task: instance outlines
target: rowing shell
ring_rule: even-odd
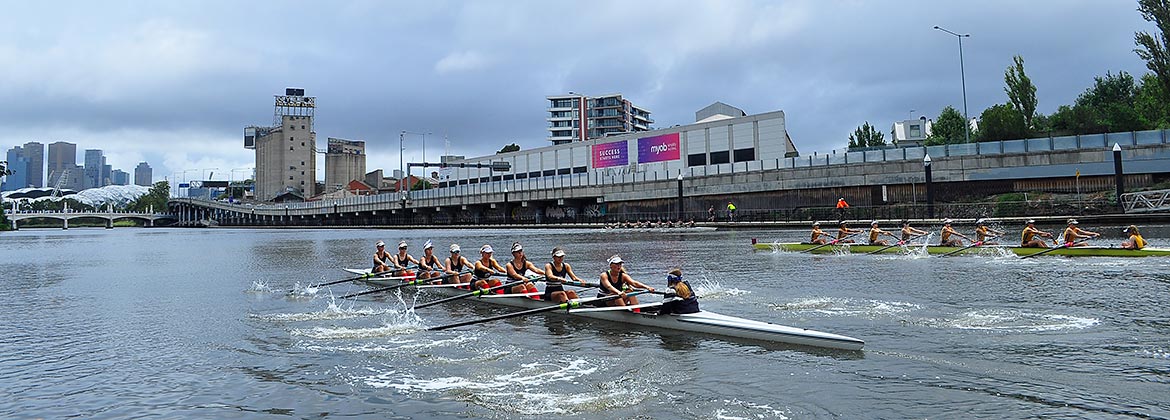
[[[626,310],[613,310],[606,308],[586,308],[570,309],[567,315],[651,327],[747,339],[799,345],[857,351],[864,347],[864,340],[836,334],[757,321],[705,311],[689,314],[658,315],[647,311],[636,313]],[[464,300],[527,309],[547,307],[551,303],[530,298],[502,295],[488,295]],[[417,286],[427,292],[447,296],[466,294],[467,290],[449,286]],[[370,271],[361,269],[344,269],[356,275]],[[374,279],[370,284],[385,285],[386,281]]]
[[[994,250],[1000,250],[1013,253],[1019,256],[1025,256],[1051,250],[1043,255],[1078,257],[1090,256],[1095,257],[1170,257],[1170,249],[1156,248],[1147,248],[1140,250],[1136,250],[1108,247],[1069,247],[1052,250],[1051,248],[1032,248],[995,245],[972,247],[962,250],[965,247],[925,246],[908,246],[915,250],[925,248],[927,253],[933,255],[945,254],[961,250],[958,254],[978,254]],[[881,253],[895,254],[906,253],[906,248],[898,246],[891,247],[883,250],[886,246],[857,244],[822,245],[802,243],[757,243],[753,246],[758,250],[764,250],[798,252],[808,251],[812,253],[849,253],[860,254],[869,253],[881,250]],[[819,246],[822,248],[812,249]]]

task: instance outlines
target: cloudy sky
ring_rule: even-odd
[[[446,137],[452,154],[480,157],[514,141],[526,149],[548,145],[545,96],[572,91],[595,95],[618,92],[651,111],[657,128],[694,122],[694,111],[719,100],[753,113],[785,110],[790,135],[802,154],[843,148],[851,131],[867,120],[886,131],[893,121],[924,115],[934,119],[946,104],[963,111],[957,38],[932,29],[936,25],[972,36],[963,42],[970,115],[1005,100],[1002,75],[1016,53],[1025,57],[1026,71],[1038,88],[1039,112],[1048,113],[1072,101],[1099,76],[1109,72],[1146,73],[1144,63],[1132,52],[1134,31],[1156,29],[1140,17],[1134,0],[989,1],[591,1],[585,2],[531,1],[104,1],[8,2],[0,18],[0,146],[3,150],[28,141],[77,143],[79,149],[103,149],[111,165],[129,172],[142,159],[154,166],[154,176],[195,179],[210,171],[216,179],[239,178],[254,162],[254,152],[242,148],[242,127],[271,124],[273,96],[293,85],[318,98],[316,130],[320,149],[328,136],[367,141],[368,170],[397,168],[399,131],[430,132],[426,145],[431,160],[443,152]],[[407,136],[407,161],[417,161],[423,136]]]

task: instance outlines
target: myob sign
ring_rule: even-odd
[[[681,156],[681,151],[679,137],[679,133],[671,133],[657,136],[641,138],[638,139],[638,163],[648,163],[673,160],[678,160]]]

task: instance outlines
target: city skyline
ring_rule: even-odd
[[[452,154],[482,157],[513,141],[526,150],[548,145],[547,96],[576,92],[591,96],[617,92],[653,112],[656,128],[692,122],[694,112],[718,100],[753,114],[784,110],[791,135],[801,154],[843,148],[851,131],[866,121],[880,127],[912,117],[935,118],[943,106],[962,106],[957,45],[953,37],[932,29],[936,25],[972,36],[964,41],[967,92],[971,117],[993,104],[1004,103],[1003,72],[1015,54],[1024,56],[1043,114],[1070,103],[1100,75],[1125,71],[1137,76],[1147,71],[1133,51],[1133,32],[1154,28],[1136,12],[1136,2],[1017,2],[868,4],[741,2],[640,3],[641,13],[612,13],[628,6],[614,1],[583,4],[507,3],[343,3],[293,8],[281,19],[253,19],[271,15],[271,5],[212,2],[196,4],[70,3],[65,13],[45,13],[46,4],[16,4],[5,17],[0,53],[11,65],[0,78],[0,93],[19,100],[0,104],[0,121],[10,128],[0,135],[0,147],[6,149],[32,140],[47,144],[60,139],[103,150],[111,166],[127,170],[143,160],[154,163],[156,178],[195,179],[213,172],[218,180],[255,166],[253,154],[239,147],[241,127],[271,121],[271,97],[294,85],[319,98],[317,132],[324,137],[366,139],[369,169],[397,170],[399,131],[425,132],[428,157],[442,155],[449,138]],[[597,33],[578,48],[563,48],[565,33]],[[421,135],[406,136],[407,162],[420,159]],[[289,30],[288,21],[311,22],[313,30]],[[603,43],[606,36],[635,42]],[[324,162],[318,162],[317,179],[323,179]]]

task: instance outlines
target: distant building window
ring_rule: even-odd
[[[295,137],[291,136],[290,137],[290,141],[294,141],[295,139]]]
[[[706,154],[699,153],[701,154],[692,154],[688,155],[688,166],[705,166],[707,163]]]
[[[289,176],[289,180],[293,180],[293,176]]]
[[[748,148],[744,149],[738,149],[734,151],[734,161],[739,162],[754,161],[755,157],[754,148]]]
[[[304,146],[305,146],[305,142],[302,142],[301,145]]]
[[[301,125],[301,129],[305,129],[305,125]]]
[[[721,151],[719,152],[711,152],[710,157],[710,164],[721,164],[730,163],[730,151]]]
[[[295,131],[296,127],[297,126],[294,125],[290,126],[290,131]]]
[[[921,126],[916,124],[912,124],[914,125],[910,125],[910,130],[909,137],[914,138],[921,137],[922,133]]]
[[[557,174],[559,175],[563,175],[570,174],[571,172],[571,168],[561,168],[557,170]]]
[[[303,161],[302,160],[300,164],[303,166],[305,165],[305,162]]]
[[[290,151],[293,151],[294,149],[291,145],[290,147]]]

